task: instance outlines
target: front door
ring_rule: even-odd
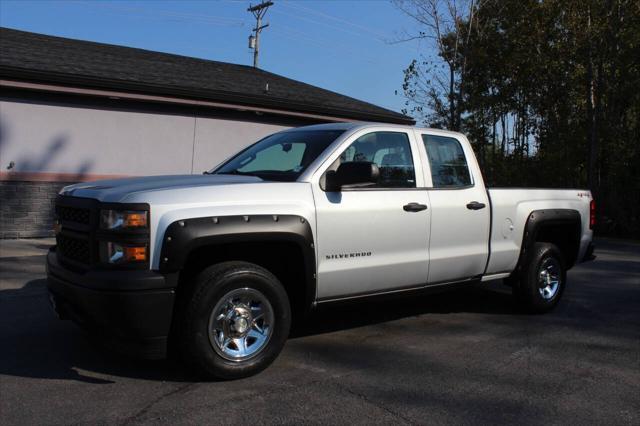
[[[417,153],[417,144],[412,133],[393,130],[373,131],[371,129],[354,134],[344,145],[339,155],[326,170],[335,170],[342,161],[371,161],[379,167],[380,177],[377,184],[368,187],[343,189],[338,192],[325,192],[318,181],[313,184],[317,218],[318,289],[318,300],[324,300],[361,295],[424,285],[428,280],[429,257],[429,225],[431,213],[427,191],[423,188],[423,176],[420,172],[420,157]]]

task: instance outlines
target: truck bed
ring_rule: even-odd
[[[578,259],[583,257],[592,238],[592,232],[589,226],[589,221],[591,194],[588,190],[580,189],[536,189],[514,188],[488,188],[491,206],[491,221],[490,254],[486,275],[512,272],[516,265],[520,254],[520,249],[524,234],[526,222],[532,212],[539,210],[560,209],[568,209],[577,211],[580,215],[582,231]]]

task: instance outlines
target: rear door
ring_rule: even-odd
[[[378,130],[368,128],[353,135],[329,158],[326,165],[320,169],[313,185],[317,224],[318,278],[318,300],[323,300],[389,291],[426,284],[428,275],[429,260],[428,251],[430,214],[428,192],[424,189],[418,144],[413,131],[382,127]],[[380,170],[380,178],[377,184],[366,188],[343,189],[339,192],[326,192],[322,186],[322,178],[327,170],[334,170],[344,161],[370,161],[376,163]]]
[[[429,284],[462,280],[475,277],[484,273],[489,253],[490,213],[489,201],[479,169],[470,145],[462,136],[446,132],[428,131],[416,131],[425,165],[424,170],[430,201],[431,216]]]

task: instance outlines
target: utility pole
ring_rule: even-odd
[[[254,6],[250,6],[247,10],[253,14],[256,19],[256,27],[251,31],[255,33],[255,37],[253,34],[249,36],[249,47],[254,50],[254,56],[253,65],[256,69],[258,66],[259,44],[259,38],[261,31],[265,28],[269,26],[269,24],[262,25],[262,19],[265,15],[269,7],[275,4],[271,1],[264,1],[258,5]]]

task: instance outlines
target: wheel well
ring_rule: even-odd
[[[536,230],[533,242],[544,242],[556,245],[562,254],[566,265],[567,269],[571,267],[575,264],[579,249],[580,239],[580,224],[572,223],[548,223],[550,224],[541,223]]]
[[[305,271],[305,260],[302,248],[294,242],[257,242],[246,242],[228,243],[208,245],[194,249],[188,256],[183,268],[180,272],[178,287],[178,296],[189,288],[195,276],[208,266],[225,261],[243,261],[253,263],[266,269],[276,276],[283,285],[288,295],[294,319],[306,311],[310,295],[306,293],[313,288],[307,284],[308,278]]]
[[[552,243],[559,248],[568,271],[576,262],[580,245],[581,231],[581,217],[577,210],[569,209],[549,209],[547,210],[537,210],[530,212],[526,223],[518,261],[510,277],[506,280],[509,285],[513,285],[518,280],[524,264],[528,261],[529,253],[536,242]]]

